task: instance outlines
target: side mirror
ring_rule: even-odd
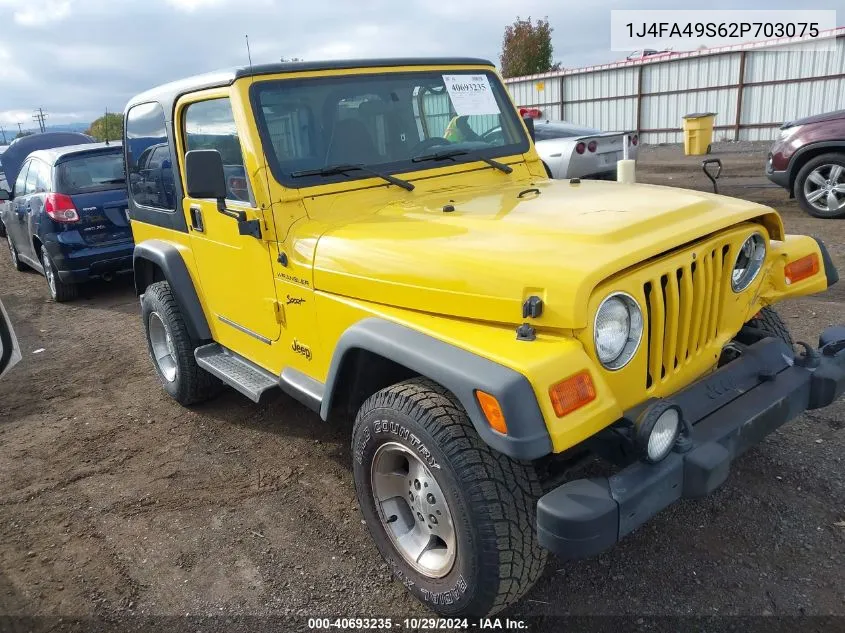
[[[4,189],[0,189],[0,201],[8,201],[12,199],[11,193],[8,191]]]
[[[185,156],[186,179],[188,196],[192,198],[209,198],[217,200],[219,203],[226,199],[227,192],[222,157],[217,150],[204,149],[188,151]]]
[[[535,133],[534,118],[527,116],[523,117],[523,121],[527,129],[529,135],[534,142],[535,140]]]

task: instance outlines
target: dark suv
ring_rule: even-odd
[[[59,302],[73,300],[77,294],[77,284],[93,278],[109,279],[115,273],[131,271],[134,245],[126,212],[127,200],[122,145],[93,143],[31,152],[21,167],[11,192],[0,190],[0,200],[11,200],[0,213],[0,218],[6,227],[8,243],[13,263],[18,270],[30,267],[45,275],[52,298]]]
[[[845,217],[845,109],[785,123],[781,128],[780,137],[771,148],[766,167],[766,174],[770,180],[788,190],[806,212],[816,217],[825,218]]]

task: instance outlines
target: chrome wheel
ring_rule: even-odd
[[[168,382],[172,382],[176,379],[177,369],[175,347],[173,343],[172,337],[166,325],[157,312],[152,312],[149,317],[148,324],[148,334],[153,358],[160,372]]]
[[[19,263],[18,257],[15,249],[12,243],[11,237],[7,233],[7,241],[10,252],[11,259],[14,266],[17,267]]]
[[[452,516],[442,489],[430,471],[413,451],[398,443],[390,442],[379,447],[374,456],[371,469],[372,490],[376,508],[383,527],[395,548],[411,567],[430,578],[440,578],[448,574],[454,565],[457,542]]]
[[[812,171],[807,177],[803,186],[803,192],[807,202],[821,214],[835,214],[845,208],[845,167],[837,164],[823,164]]]
[[[55,274],[46,251],[42,250],[41,258],[45,276],[48,282],[51,294],[55,299],[57,295],[57,290]]]

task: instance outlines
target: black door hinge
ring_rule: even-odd
[[[257,220],[240,220],[238,223],[239,235],[251,236],[260,239],[261,235],[260,222]]]

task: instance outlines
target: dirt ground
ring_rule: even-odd
[[[45,280],[33,273],[16,273],[3,251],[0,261],[0,295],[13,320],[25,357],[0,385],[0,615],[96,616],[110,621],[127,615],[392,616],[431,615],[395,582],[370,540],[356,505],[346,428],[333,428],[283,394],[261,407],[232,392],[190,410],[182,409],[159,388],[144,345],[138,303],[128,279],[86,287],[78,301],[60,306],[48,300]],[[845,404],[798,418],[738,461],[726,485],[707,499],[674,505],[605,555],[575,564],[553,559],[535,590],[507,614],[512,617],[547,615],[712,615],[845,616],[845,478]],[[839,269],[845,271],[845,222],[812,219],[763,177],[764,145],[720,144],[713,152],[725,161],[721,192],[770,205],[781,211],[789,231],[823,236]],[[793,302],[781,308],[797,339],[811,341],[827,325],[845,322],[845,282],[820,296]],[[709,190],[695,158],[684,158],[678,146],[643,148],[638,171],[640,181]],[[558,624],[538,625],[531,630],[559,630]]]

